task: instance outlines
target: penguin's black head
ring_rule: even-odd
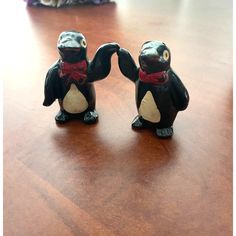
[[[166,45],[162,42],[158,41],[146,41],[142,46],[139,57],[139,63],[142,70],[148,73],[152,73],[169,70],[170,66],[171,56],[170,51]]]
[[[82,33],[74,31],[65,31],[60,34],[58,39],[57,46],[60,55],[63,61],[71,63],[75,63],[80,61],[82,60],[86,60],[87,47],[87,43],[85,38]]]

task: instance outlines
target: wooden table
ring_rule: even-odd
[[[4,21],[3,35],[6,42],[2,46],[4,89],[4,111],[3,115],[4,127],[4,236],[26,236],[103,235],[140,236],[144,235],[163,236],[225,236],[232,235],[232,48],[232,1],[156,0],[117,0],[115,4],[100,6],[89,6],[61,9],[37,8],[27,8],[24,1],[9,1],[8,6],[1,8]],[[175,133],[172,139],[160,141],[151,130],[135,131],[131,129],[131,121],[137,113],[134,96],[135,92],[134,85],[121,74],[118,67],[116,54],[112,59],[112,70],[107,79],[95,83],[99,116],[99,124],[88,126],[76,120],[62,126],[55,125],[54,117],[58,110],[57,102],[50,107],[42,107],[44,80],[46,73],[50,66],[58,57],[56,42],[60,32],[69,29],[79,30],[86,36],[88,44],[88,55],[91,60],[97,48],[103,43],[113,41],[128,49],[138,63],[139,48],[145,41],[155,39],[164,41],[172,51],[172,66],[187,87],[190,94],[190,103],[187,110],[179,113],[174,124]]]

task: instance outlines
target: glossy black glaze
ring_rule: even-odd
[[[43,104],[45,106],[50,106],[57,98],[61,109],[55,118],[57,122],[63,123],[72,118],[78,117],[83,119],[85,123],[93,123],[97,121],[98,115],[95,110],[96,100],[95,90],[92,82],[103,79],[110,73],[111,65],[111,56],[119,49],[119,45],[116,43],[109,43],[101,45],[96,52],[92,61],[89,61],[87,57],[87,43],[83,34],[76,31],[65,31],[60,34],[57,45],[58,51],[60,55],[60,59],[51,66],[46,76],[44,90],[44,94],[45,96]],[[63,100],[69,90],[72,83],[76,85],[77,89],[83,94],[87,101],[88,105],[87,110],[79,114],[71,114],[65,111],[63,107]],[[69,79],[65,76],[60,76],[61,62],[72,65],[76,63],[86,62],[86,78],[82,80]]]
[[[120,69],[123,75],[135,83],[136,87],[136,104],[138,111],[143,98],[148,91],[150,91],[158,109],[161,117],[159,122],[151,122],[144,119],[140,114],[135,118],[132,124],[132,128],[141,128],[149,126],[155,127],[157,135],[162,138],[166,138],[172,136],[173,132],[172,126],[178,112],[186,109],[189,102],[189,96],[187,90],[179,78],[170,66],[171,58],[170,51],[166,45],[159,41],[149,41],[144,43],[140,51],[139,60],[140,67],[137,67],[135,62],[129,52],[125,49],[121,48],[118,52],[118,60]],[[139,71],[140,69],[149,75],[159,72],[164,72],[166,77],[166,82],[155,84],[147,82],[143,82],[139,77]]]

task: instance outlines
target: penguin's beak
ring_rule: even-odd
[[[141,68],[145,71],[148,71],[151,66],[152,68],[154,63],[155,65],[157,61],[158,62],[160,57],[159,56],[157,52],[156,51],[150,52],[144,51],[140,53],[139,59]]]
[[[152,48],[153,49],[147,49],[143,50],[140,54],[140,60],[144,63],[142,64],[147,64],[157,62],[163,63],[165,62],[162,56],[159,55],[158,51]]]
[[[162,66],[165,62],[162,56],[159,55],[158,51],[154,48],[148,48],[141,51],[139,57],[139,62],[142,69],[148,73],[150,73],[157,72]]]
[[[59,54],[60,54],[62,59],[65,61],[72,63],[74,63],[81,60],[81,59],[85,58],[86,52],[84,48],[80,46],[80,44],[74,41],[73,41],[67,40],[69,41],[65,41],[59,42],[57,47],[58,47]]]
[[[71,38],[64,38],[66,39],[59,40],[57,46],[59,50],[80,50],[81,46],[77,41]]]

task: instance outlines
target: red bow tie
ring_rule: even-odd
[[[77,63],[60,62],[60,69],[59,73],[60,77],[63,77],[68,76],[66,77],[73,80],[77,80],[77,81],[86,79],[87,75],[87,64],[86,60],[84,60]]]
[[[142,82],[147,83],[158,84],[165,83],[168,79],[168,75],[166,71],[164,71],[148,74],[140,68],[139,71],[139,77]]]

